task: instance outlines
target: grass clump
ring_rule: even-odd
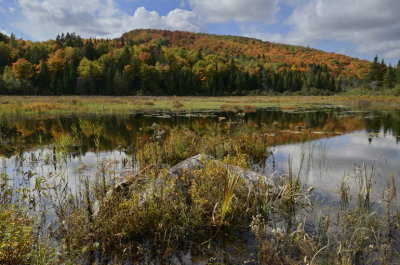
[[[150,164],[161,164],[174,165],[187,158],[200,153],[207,154],[217,158],[221,159],[229,155],[234,156],[239,153],[245,154],[256,161],[261,161],[266,158],[268,154],[267,149],[268,144],[266,140],[266,136],[260,133],[249,131],[229,132],[229,125],[220,125],[224,128],[218,128],[209,134],[202,135],[186,128],[174,128],[168,131],[155,131],[151,140],[143,143],[138,143],[139,147],[137,154],[137,158],[142,168]]]
[[[110,259],[117,263],[129,260],[141,260],[142,255],[160,255],[167,257],[185,249],[189,245],[198,249],[205,248],[200,242],[208,241],[220,233],[228,233],[238,227],[245,227],[257,208],[250,205],[249,198],[253,192],[239,177],[235,176],[222,164],[211,161],[206,163],[204,168],[176,177],[169,177],[167,169],[155,167],[148,167],[139,175],[131,179],[129,186],[125,189],[101,194],[93,189],[89,190],[89,197],[96,198],[100,201],[100,210],[94,215],[92,210],[87,210],[88,202],[81,206],[68,207],[69,214],[64,216],[62,222],[64,226],[59,229],[59,239],[64,244],[65,256],[72,260],[84,260],[95,256],[95,252],[104,260]],[[246,156],[242,155],[234,158],[230,157],[226,160],[244,163]]]

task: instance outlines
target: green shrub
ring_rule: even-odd
[[[32,229],[32,220],[30,219],[21,211],[11,207],[0,206],[0,264],[11,265],[29,264],[29,261],[32,255],[34,240]]]

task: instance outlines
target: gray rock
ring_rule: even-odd
[[[265,183],[270,183],[270,179],[268,177],[249,170],[246,170],[240,167],[227,164],[207,155],[199,154],[187,159],[172,167],[168,170],[168,174],[166,178],[158,178],[155,185],[143,191],[140,195],[140,201],[144,202],[148,196],[157,189],[161,189],[167,180],[184,176],[186,176],[193,180],[194,176],[193,171],[202,169],[209,163],[216,163],[217,166],[226,167],[229,173],[239,177],[243,180],[246,186],[251,189],[260,183],[260,179]],[[141,182],[145,183],[147,179],[146,173],[149,169],[156,170],[161,170],[166,169],[166,165],[160,165],[156,166],[152,166],[130,178],[125,179],[119,182],[111,189],[107,193],[106,199],[111,197],[114,193],[122,194],[128,196],[129,189],[134,183],[137,184]],[[183,194],[187,194],[189,186],[187,182],[178,180],[176,184]],[[94,204],[94,215],[97,215],[101,206],[100,202],[96,201]]]
[[[227,164],[213,158],[213,157],[206,155],[198,154],[198,155],[191,157],[172,167],[169,171],[169,177],[173,178],[181,176],[184,174],[188,174],[189,176],[193,178],[192,172],[195,170],[203,169],[207,163],[215,163],[219,166],[226,167],[229,172],[239,177],[244,180],[247,185],[256,185],[260,179],[266,180],[266,176],[264,176],[253,171],[247,170],[240,167]]]

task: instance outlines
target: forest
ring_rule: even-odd
[[[34,42],[17,38],[13,33],[9,36],[0,33],[0,95],[166,95],[189,96],[254,95],[292,94],[297,95],[330,95],[361,86],[374,90],[393,88],[400,83],[400,63],[396,66],[387,65],[376,57],[372,63],[333,53],[329,53],[304,47],[272,43],[249,38],[160,30],[135,30],[114,39],[85,39],[74,33],[59,34],[55,39],[42,42]]]

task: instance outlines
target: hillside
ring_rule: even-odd
[[[228,57],[239,58],[244,57],[249,63],[258,64],[275,67],[281,67],[285,65],[291,66],[295,65],[300,68],[305,65],[313,64],[326,65],[333,74],[338,75],[342,74],[347,77],[356,77],[362,79],[369,73],[370,62],[339,54],[326,52],[306,47],[283,44],[279,44],[271,42],[265,42],[257,39],[251,38],[231,36],[184,32],[180,31],[154,30],[134,30],[130,32],[123,34],[121,38],[126,42],[133,44],[158,43],[164,43],[166,46],[181,49],[187,49],[193,51],[201,51],[207,54],[216,54]]]
[[[358,86],[369,74],[373,64],[369,62],[334,53],[329,53],[305,47],[272,43],[249,38],[160,30],[134,30],[115,39],[84,39],[74,33],[60,34],[55,39],[42,42],[34,42],[18,39],[13,35],[9,37],[0,33],[0,94],[74,95],[255,95],[276,93],[315,94],[327,95],[340,92],[345,88]],[[376,65],[381,78],[386,68]]]

